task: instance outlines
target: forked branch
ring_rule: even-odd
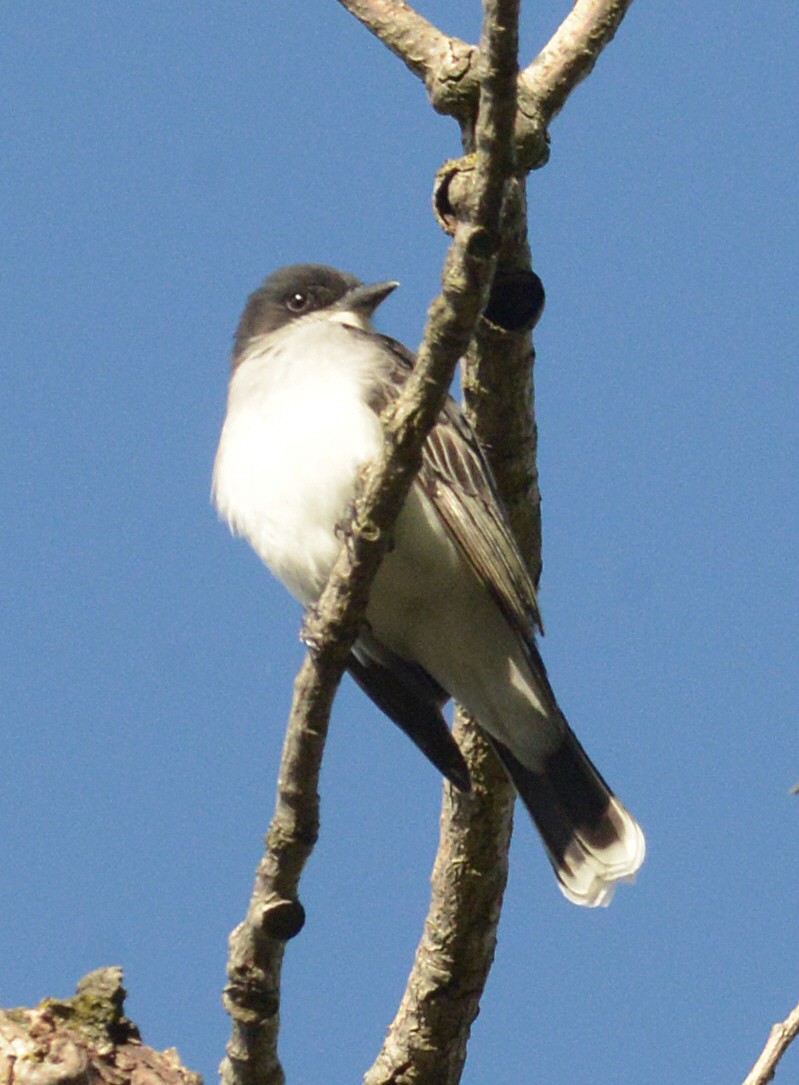
[[[547,130],[550,122],[562,108],[570,93],[592,70],[600,54],[613,38],[632,0],[576,0],[570,13],[538,56],[519,76],[516,132],[519,163],[526,169],[536,169],[547,161]],[[437,111],[456,117],[465,131],[475,119],[480,88],[480,51],[478,47],[443,33],[402,0],[338,0],[424,81],[432,104]]]
[[[386,423],[384,454],[367,472],[356,501],[351,531],[315,611],[306,619],[305,636],[310,648],[295,684],[294,697],[281,764],[276,808],[267,838],[267,852],[259,867],[246,919],[232,934],[225,1002],[233,1021],[233,1034],[221,1069],[225,1085],[279,1085],[285,1080],[277,1053],[281,969],[285,942],[301,929],[304,914],[297,898],[298,881],[316,838],[319,821],[318,779],[332,700],[365,612],[369,589],[386,547],[389,531],[420,464],[422,446],[440,411],[459,358],[465,353],[488,295],[500,238],[502,200],[510,161],[514,102],[501,104],[493,89],[487,111],[497,132],[479,149],[473,196],[456,231],[445,264],[442,293],[432,304],[417,365]],[[489,0],[486,15],[489,71],[498,73],[506,54],[515,56],[517,0]]]

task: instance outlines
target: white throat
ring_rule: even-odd
[[[341,312],[330,316],[317,314],[255,341],[231,377],[227,412],[214,468],[213,501],[233,532],[244,536],[284,585],[306,606],[318,598],[341,545],[335,529],[350,502],[358,468],[377,454],[383,440],[378,417],[368,405],[370,390],[379,378],[379,354],[367,338],[350,330],[357,314]]]

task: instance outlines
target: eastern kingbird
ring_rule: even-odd
[[[422,466],[397,520],[390,547],[374,582],[362,632],[350,656],[347,670],[375,703],[400,726],[456,788],[469,790],[469,772],[440,710],[451,696],[464,706],[485,731],[539,831],[563,893],[577,905],[608,905],[618,882],[633,880],[645,856],[643,831],[596,771],[558,706],[534,639],[540,620],[534,587],[509,527],[488,464],[458,404],[450,397],[424,447]],[[358,469],[378,455],[382,445],[381,410],[398,394],[416,357],[398,342],[375,332],[370,317],[398,283],[361,284],[355,277],[322,265],[295,265],[275,272],[250,296],[236,332],[227,410],[214,468],[213,501],[235,535],[244,536],[280,581],[306,608],[318,600],[341,546],[339,526],[350,508]]]

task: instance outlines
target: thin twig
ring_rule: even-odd
[[[773,1080],[777,1066],[788,1048],[799,1033],[799,1005],[797,1005],[783,1022],[774,1025],[764,1049],[751,1071],[742,1085],[764,1085]]]
[[[369,589],[386,547],[389,531],[419,467],[422,446],[440,411],[458,359],[464,354],[487,297],[499,236],[505,157],[497,167],[488,150],[483,150],[476,195],[480,213],[458,227],[446,261],[442,294],[432,304],[418,363],[388,421],[383,455],[366,474],[353,519],[352,536],[341,552],[317,608],[306,620],[305,633],[310,649],[297,678],[280,771],[276,806],[246,919],[232,934],[225,1003],[233,1019],[233,1034],[221,1069],[225,1085],[279,1085],[285,1080],[277,1054],[281,970],[285,941],[299,931],[304,917],[296,896],[299,879],[317,836],[319,820],[318,777],[333,697],[365,611]]]

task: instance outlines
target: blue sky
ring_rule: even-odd
[[[274,267],[300,260],[328,261],[368,279],[399,278],[403,287],[381,308],[381,328],[416,346],[446,248],[428,206],[434,170],[459,149],[455,124],[431,112],[419,83],[336,4],[50,3],[33,0],[5,9],[3,318],[3,526],[0,1006],[70,993],[81,974],[106,963],[125,965],[131,1014],[154,1047],[173,1046],[212,1081],[229,1031],[220,1001],[228,932],[242,917],[271,809],[284,720],[300,655],[298,610],[242,543],[231,540],[209,507],[210,471],[223,412],[231,335],[246,295]],[[796,297],[799,188],[794,5],[688,4],[634,4],[619,36],[552,128],[552,162],[530,179],[530,238],[549,301],[536,338],[540,469],[544,501],[543,652],[564,709],[603,771],[647,829],[650,853],[639,883],[598,914],[572,907],[559,895],[533,830],[519,814],[496,963],[473,1035],[465,1085],[568,1081],[733,1082],[743,1079],[770,1028],[799,998],[795,929],[799,890],[797,709],[799,441]],[[338,698],[323,781],[323,832],[302,887],[309,923],[287,954],[282,1052],[291,1083],[356,1082],[373,1059],[400,996],[426,909],[441,790],[434,771],[349,683]],[[525,6],[523,35],[526,58],[544,43],[568,7],[545,0]],[[423,10],[446,30],[474,39],[480,26],[477,2],[431,1]],[[790,1053],[778,1081],[797,1074],[799,1052]]]

